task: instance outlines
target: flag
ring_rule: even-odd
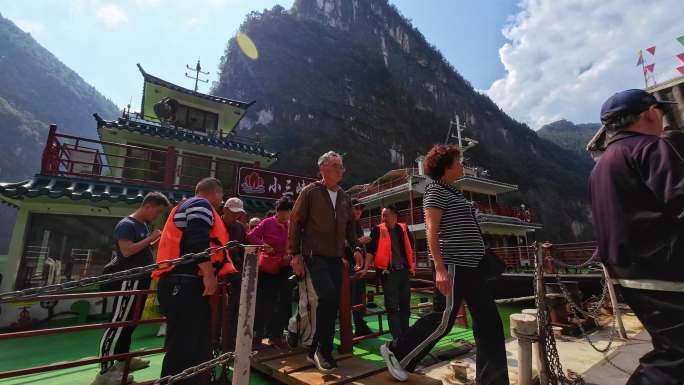
[[[638,61],[636,65],[636,66],[643,65],[644,62],[643,57],[643,53],[640,49],[639,54],[639,56]]]
[[[681,66],[677,67],[677,69],[683,76],[684,74],[684,66]]]
[[[650,47],[646,49],[651,55],[655,55],[656,47],[657,46],[653,46],[651,47]]]
[[[684,35],[683,35],[679,37],[677,39],[683,46],[684,44]]]
[[[654,69],[655,63],[651,63],[653,64],[646,65],[645,68],[646,71],[649,72],[653,73],[654,71]]]
[[[684,61],[684,53],[681,53],[676,56],[679,58],[683,63]]]

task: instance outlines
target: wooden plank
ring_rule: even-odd
[[[292,350],[282,350],[275,347],[269,347],[261,350],[257,351],[256,355],[252,357],[252,361],[260,363],[271,360],[292,356],[304,354],[308,351],[305,349],[299,348]]]
[[[351,381],[361,381],[366,377],[374,375],[380,367],[367,361],[356,358],[352,358],[346,360],[338,361],[338,367],[335,371],[326,374],[319,372],[316,368],[312,368],[292,373],[288,376],[298,381],[301,384],[324,385],[335,385],[348,383]]]
[[[291,354],[287,352],[273,355],[278,349],[268,349],[271,350],[260,359],[256,356],[252,363],[253,368],[277,380],[289,385],[341,385],[345,384],[360,385],[396,385],[396,381],[387,373],[386,368],[350,355],[341,355],[336,357],[338,369],[328,374],[320,373],[312,364],[307,361],[305,353]],[[440,385],[440,381],[421,375],[411,374],[408,384],[423,385]]]
[[[400,383],[395,379],[386,371],[384,372],[348,383],[350,385],[395,385]],[[400,384],[415,385],[442,385],[442,381],[426,376],[418,374],[410,373],[407,381]]]

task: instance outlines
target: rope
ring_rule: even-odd
[[[29,288],[12,292],[0,293],[0,303],[24,300],[47,294],[57,294],[75,290],[79,288],[95,285],[99,285],[131,278],[150,273],[155,270],[167,268],[173,266],[195,262],[204,262],[210,259],[211,256],[225,249],[229,249],[246,246],[236,241],[230,241],[225,245],[208,248],[202,252],[198,253],[188,253],[177,258],[152,264],[145,266],[132,268],[118,272],[61,283],[39,287]]]

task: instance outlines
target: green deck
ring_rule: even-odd
[[[101,329],[67,334],[42,336],[12,340],[0,341],[0,371],[23,368],[90,357],[96,355],[102,333]],[[91,383],[97,371],[97,364],[7,379],[1,379],[0,384],[5,385],[35,384],[48,385],[87,385]],[[132,350],[161,347],[164,339],[155,335],[159,325],[142,325],[136,329],[133,337]],[[382,365],[382,359],[379,353],[379,346],[389,340],[389,334],[376,339],[364,341],[354,347],[354,354],[366,360]],[[149,368],[133,373],[136,381],[143,381],[158,378],[163,354],[158,354],[147,357],[152,361]],[[454,327],[448,336],[438,343],[435,349],[439,350],[452,346],[453,341],[461,339],[472,340],[472,330]],[[508,320],[511,313],[519,311],[519,308],[507,306],[500,309],[506,335],[508,338],[509,331]],[[269,378],[253,371],[250,384],[272,384],[277,382]],[[367,321],[372,330],[377,330],[377,317],[369,317]],[[387,330],[386,320],[383,328]],[[50,326],[62,326],[54,324]]]

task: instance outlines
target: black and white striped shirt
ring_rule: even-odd
[[[479,227],[473,214],[473,209],[459,190],[452,186],[433,181],[426,186],[423,201],[424,208],[437,208],[442,210],[440,229],[438,236],[443,262],[463,267],[474,268],[478,266],[485,252],[484,244]]]
[[[205,222],[209,227],[213,227],[213,214],[211,204],[206,199],[199,197],[192,197],[182,203],[175,213],[173,220],[175,225],[180,229],[185,229],[190,221],[197,219]]]

